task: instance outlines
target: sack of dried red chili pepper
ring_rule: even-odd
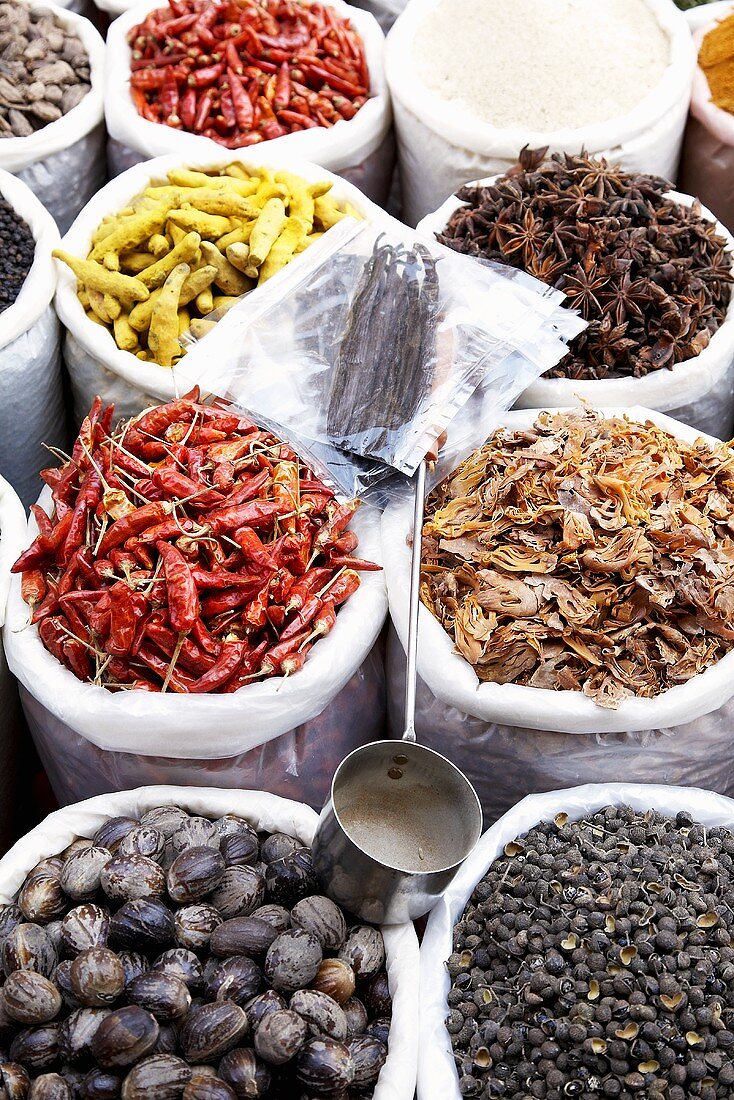
[[[36,499],[42,485],[38,475],[49,459],[43,444],[62,445],[67,441],[61,374],[60,326],[53,308],[56,275],[50,253],[60,237],[52,218],[22,181],[0,170],[0,270],[2,277],[0,298],[0,469],[12,484],[26,506]]]
[[[389,190],[394,158],[389,100],[383,72],[384,37],[372,16],[338,0],[270,0],[251,6],[207,0],[175,0],[169,5],[147,0],[114,22],[109,32],[105,103],[112,169],[118,172],[143,159],[170,153],[184,158],[212,156],[216,148],[241,149],[262,143],[323,165],[348,179],[376,201],[385,201]]]
[[[682,783],[734,795],[730,734],[734,712],[734,637],[728,607],[733,597],[734,545],[731,534],[733,449],[659,413],[634,407],[628,410],[515,411],[504,415],[500,431],[443,482],[427,500],[420,614],[416,729],[419,740],[447,754],[474,781],[488,818],[493,820],[526,794],[614,777],[621,781]],[[393,625],[387,656],[389,726],[400,730],[407,628],[403,594],[409,571],[409,508],[392,506],[382,517],[383,556]]]
[[[0,751],[4,764],[0,779],[0,841],[4,848],[13,840],[17,825],[15,821],[18,755],[20,739],[22,735],[22,720],[16,682],[8,667],[1,638],[0,639]],[[10,567],[25,542],[26,520],[22,504],[10,484],[0,476],[0,629],[3,626],[10,582]]]
[[[114,427],[113,410],[97,400],[82,427],[69,461],[44,473],[48,488],[32,515],[38,533],[14,567],[6,641],[9,663],[19,680],[33,733],[64,799],[100,789],[120,767],[135,786],[166,774],[162,756],[176,761],[177,774],[203,784],[214,770],[231,785],[256,785],[293,793],[298,782],[315,803],[327,792],[333,768],[348,748],[379,735],[382,721],[381,670],[369,658],[385,617],[386,599],[380,566],[373,564],[379,544],[376,516],[336,497],[283,443],[231,409],[203,405],[197,391]]]

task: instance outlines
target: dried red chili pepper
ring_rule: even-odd
[[[173,628],[180,633],[187,633],[192,627],[199,614],[199,602],[198,591],[192,575],[191,567],[179,550],[170,544],[160,541],[155,544],[162,558],[168,594],[169,617]]]

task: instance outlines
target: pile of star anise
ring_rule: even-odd
[[[456,211],[438,240],[457,251],[517,267],[567,293],[567,305],[577,309],[590,325],[571,343],[569,354],[552,370],[552,376],[585,379],[642,375],[698,356],[723,322],[730,301],[733,257],[712,221],[702,215],[698,202],[689,208],[665,196],[671,185],[659,177],[623,172],[619,167],[587,157],[556,154],[545,161],[546,150],[523,150],[517,167],[488,187],[465,186],[457,196],[468,205]]]

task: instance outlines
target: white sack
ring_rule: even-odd
[[[655,370],[640,378],[631,377],[591,380],[541,377],[522,394],[515,407],[521,409],[534,409],[572,406],[584,400],[596,408],[640,406],[662,412],[709,435],[727,440],[734,435],[734,295],[732,295],[725,321],[702,353],[669,369]],[[454,212],[466,204],[453,195],[436,211],[422,219],[417,230],[432,239],[445,228]],[[734,238],[725,226],[717,221],[716,232],[726,239],[734,263]],[[695,200],[692,196],[670,191],[668,197],[684,206],[691,206]],[[497,176],[471,182],[467,186],[486,186],[494,183]],[[715,222],[714,214],[704,207],[701,214]]]
[[[374,16],[384,33],[387,34],[400,14],[405,10],[407,0],[350,0],[354,5],[369,12]]]
[[[710,22],[718,20],[731,13],[731,0],[714,0],[714,2],[700,5],[683,12],[692,33]]]
[[[454,650],[453,640],[423,604],[419,611],[417,740],[448,755],[474,781],[488,819],[492,820],[525,794],[568,783],[601,781],[611,774],[628,780],[645,778],[712,787],[734,795],[734,773],[731,767],[731,730],[734,713],[734,650],[696,677],[653,698],[629,697],[615,710],[603,709],[579,691],[542,689],[514,684],[481,683],[469,663]],[[409,502],[388,507],[382,522],[382,548],[391,619],[401,642],[390,645],[387,664],[388,710],[392,732],[400,728],[402,713],[404,652],[407,636],[407,600],[410,550],[405,540],[412,526],[412,507]],[[701,434],[659,413],[634,408],[609,411],[615,415],[625,411],[635,420],[648,419],[689,442]],[[507,413],[501,423],[512,430],[529,428],[538,414],[524,411]]]
[[[36,499],[42,486],[37,473],[48,464],[49,456],[42,443],[65,446],[66,432],[61,373],[60,328],[52,303],[57,278],[50,252],[58,243],[59,235],[54,221],[38,200],[19,179],[0,170],[0,194],[27,223],[36,242],[34,262],[16,301],[0,315],[0,473],[10,481],[26,506]]]
[[[680,811],[689,811],[703,825],[734,827],[734,803],[731,799],[697,789],[633,783],[603,783],[527,797],[507,813],[483,835],[473,852],[464,863],[430,916],[421,947],[421,985],[420,1044],[418,1074],[418,1100],[461,1100],[457,1075],[445,1022],[448,1012],[447,997],[451,982],[444,964],[452,952],[453,926],[460,917],[476,885],[502,851],[506,843],[525,833],[542,821],[550,821],[559,812],[566,812],[573,822],[608,805],[628,805],[641,812],[653,809],[673,818]]]
[[[36,627],[28,624],[28,608],[21,596],[19,575],[12,578],[4,638],[8,663],[19,681],[29,724],[53,774],[59,776],[58,794],[65,799],[118,784],[121,769],[128,784],[138,786],[141,777],[187,778],[188,783],[198,783],[206,771],[215,782],[241,786],[255,780],[261,786],[289,789],[292,782],[307,800],[319,805],[328,790],[334,768],[351,749],[380,736],[383,721],[382,666],[366,663],[382,627],[388,605],[382,571],[363,572],[361,586],[339,610],[333,631],[314,645],[302,670],[292,676],[252,683],[231,694],[180,695],[134,691],[114,692],[79,680],[44,648]],[[355,515],[352,526],[359,539],[359,555],[380,563],[379,516],[366,506]],[[35,521],[30,518],[24,546],[36,535]],[[48,507],[50,492],[45,490],[39,503]]]
[[[0,758],[2,765],[0,772],[0,841],[4,849],[12,838],[14,830],[14,812],[16,808],[17,757],[22,731],[22,721],[16,682],[9,669],[5,657],[3,646],[0,639]],[[10,568],[20,552],[25,538],[26,524],[25,514],[21,502],[8,482],[0,476],[0,628],[3,624],[10,581]]]
[[[75,423],[80,423],[97,393],[107,402],[113,400],[120,415],[133,415],[158,400],[166,401],[190,388],[190,382],[179,383],[176,366],[171,369],[140,360],[134,355],[118,348],[110,331],[88,318],[77,296],[77,279],[66,265],[57,261],[58,285],[55,305],[66,332],[65,357],[72,387]],[[349,202],[370,221],[376,222],[388,216],[347,181],[312,163],[294,159],[289,153],[275,150],[275,143],[268,143],[268,150],[244,150],[240,153],[215,148],[213,155],[195,155],[191,157],[167,156],[136,165],[110,182],[89,201],[62,240],[62,247],[75,256],[86,258],[90,250],[92,236],[104,217],[122,210],[154,180],[165,180],[167,172],[183,163],[192,168],[216,168],[235,162],[248,166],[288,170],[312,182],[330,178],[334,183],[330,194],[339,202]],[[309,263],[308,249],[291,260],[285,272]],[[257,301],[258,288],[247,295],[247,303]],[[267,283],[271,294],[276,280],[281,279],[282,271]],[[202,387],[206,390],[206,378],[202,377]],[[206,347],[206,336],[199,346]]]
[[[447,102],[421,83],[411,56],[416,29],[440,0],[411,0],[388,36],[385,59],[388,84],[392,95],[397,135],[405,220],[413,226],[468,180],[503,172],[515,165],[522,146],[550,147],[550,151],[599,154],[621,164],[626,170],[647,171],[674,180],[687,116],[696,57],[686,22],[671,0],[646,0],[671,40],[671,61],[659,84],[629,114],[591,126],[548,133],[500,129],[474,118],[457,104]]]
[[[319,164],[355,183],[368,195],[378,201],[386,199],[393,165],[390,100],[384,70],[384,36],[373,16],[338,0],[326,0],[340,17],[348,18],[363,40],[371,85],[370,98],[351,120],[342,120],[331,128],[317,127],[265,142],[265,156],[285,154]],[[113,175],[130,163],[130,153],[139,161],[168,154],[177,156],[180,162],[213,160],[225,152],[220,145],[210,139],[146,120],[139,115],[130,95],[130,48],[127,42],[127,32],[145,19],[149,12],[162,6],[161,0],[145,0],[131,8],[126,5],[123,13],[109,29],[104,95],[107,126],[111,140],[110,168]],[[237,150],[233,150],[229,159],[235,159]]]
[[[45,1],[30,4],[32,10],[50,11],[60,24],[80,38],[89,56],[91,87],[80,103],[60,119],[47,125],[28,137],[3,138],[0,147],[0,162],[5,170],[19,176],[36,195],[55,219],[63,234],[87,201],[103,184],[106,177],[102,88],[105,48],[102,38],[91,22],[75,12]]]
[[[91,837],[105,821],[114,816],[138,817],[157,805],[177,805],[195,814],[216,817],[229,813],[241,815],[258,831],[282,831],[295,836],[305,844],[311,844],[318,819],[314,811],[302,804],[258,791],[226,791],[208,788],[164,786],[151,786],[134,790],[100,796],[53,813],[15,844],[0,862],[0,902],[10,903],[29,871],[42,859],[59,853],[77,836]],[[413,925],[383,927],[389,988],[393,1003],[388,1055],[375,1087],[374,1100],[412,1100],[415,1086],[418,1042],[419,949]]]

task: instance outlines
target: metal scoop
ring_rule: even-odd
[[[474,788],[460,770],[439,753],[416,744],[415,717],[421,543],[427,464],[422,463],[416,475],[408,634],[405,727],[402,739],[373,742],[355,750],[339,765],[333,779],[330,796],[321,814],[312,848],[313,865],[326,893],[359,918],[376,923],[401,923],[418,918],[430,910],[482,833],[482,810]]]

